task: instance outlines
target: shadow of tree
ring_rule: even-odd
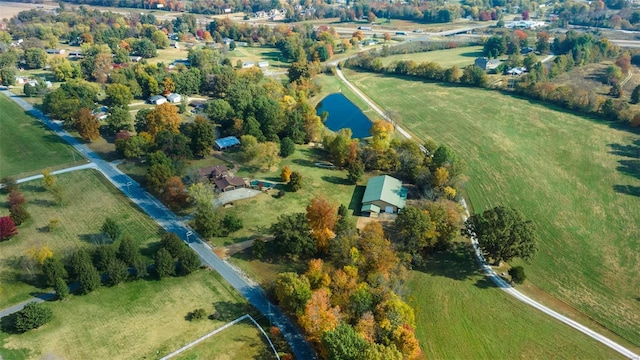
[[[616,144],[608,144],[607,146],[611,148],[610,153],[615,155],[633,158],[640,159],[640,138],[639,140],[635,140],[632,144],[628,145]]]
[[[617,162],[621,165],[616,168],[616,169],[624,174],[632,176],[638,179],[640,179],[640,160],[620,160]]]
[[[251,307],[241,303],[232,302],[224,301],[213,303],[213,305],[218,315],[220,320],[226,321],[230,321],[235,319],[245,313],[251,311]]]
[[[468,245],[464,243],[455,243],[450,249],[433,253],[425,258],[424,266],[415,269],[421,271],[437,276],[441,276],[461,281],[469,279],[481,273],[472,258]]]
[[[351,184],[348,179],[337,176],[326,176],[326,175],[321,177],[322,180],[328,182],[332,184],[341,185],[351,185]]]
[[[0,318],[0,330],[5,333],[10,334],[16,334],[20,333],[15,330],[15,324],[17,316],[17,314],[15,313],[10,315]]]
[[[295,159],[291,161],[297,165],[308,167],[315,167],[314,163],[312,161],[305,159]]]
[[[349,210],[352,210],[352,216],[360,216],[361,214],[362,201],[366,187],[362,185],[356,185],[352,194],[348,207]]]
[[[640,197],[640,186],[624,185],[614,185],[613,187],[614,191],[618,193],[630,195]]]

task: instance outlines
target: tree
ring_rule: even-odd
[[[449,179],[449,174],[448,170],[444,167],[437,167],[433,174],[432,183],[432,184],[434,188],[441,189],[446,185]]]
[[[351,326],[343,322],[342,322],[333,329],[322,334],[322,348],[326,351],[328,360],[358,360],[362,359],[363,353],[367,347],[367,343],[364,338],[357,334]]]
[[[397,267],[399,260],[391,245],[390,241],[386,238],[381,224],[377,222],[369,223],[362,229],[360,238],[358,240],[362,265],[360,267],[366,274],[376,272],[385,275],[389,275],[390,271]]]
[[[41,327],[50,321],[53,317],[53,313],[51,309],[45,305],[32,302],[27,304],[24,308],[17,313],[15,323],[15,330],[22,333],[24,332]]]
[[[290,180],[292,172],[290,168],[290,167],[285,165],[285,166],[282,167],[281,174],[281,180],[286,183],[288,183]]]
[[[181,253],[178,258],[178,269],[180,275],[185,276],[195,271],[200,267],[202,263],[199,257],[196,252],[192,249],[188,247],[184,247]]]
[[[134,42],[132,48],[133,53],[144,58],[151,58],[157,56],[157,48],[155,44],[148,39],[141,39]]]
[[[201,308],[198,308],[189,314],[189,320],[191,321],[196,320],[200,320],[205,318],[206,317],[206,313],[205,309]]]
[[[270,231],[274,236],[273,243],[278,253],[286,254],[293,256],[309,257],[316,253],[317,248],[314,240],[310,234],[311,229],[304,213],[297,213],[295,214],[280,215],[277,222],[271,225]]]
[[[173,258],[178,258],[187,247],[177,234],[173,233],[166,233],[162,238],[160,244],[161,248],[166,249]]]
[[[484,255],[492,258],[497,265],[504,261],[508,261],[515,257],[519,257],[525,260],[531,260],[536,255],[538,236],[532,221],[525,221],[522,214],[518,211],[514,209],[499,206],[492,209],[487,210],[480,214],[474,214],[465,222],[466,232],[469,236],[476,236],[480,247]]]
[[[0,217],[0,240],[6,240],[17,234],[18,232],[13,220],[10,216],[3,216],[5,217]]]
[[[121,229],[119,224],[112,218],[108,217],[109,218],[106,218],[101,228],[102,233],[106,235],[111,241],[115,241],[119,237],[121,233]]]
[[[222,221],[222,225],[225,230],[225,233],[229,234],[238,231],[243,228],[243,224],[242,219],[238,217],[235,213],[229,213],[224,216]]]
[[[82,108],[86,108],[90,109],[94,107],[97,100],[97,95],[100,88],[96,85],[83,80],[72,80],[64,83],[57,89],[47,94],[44,98],[42,106],[44,111],[54,119],[63,120],[68,126],[78,110]]]
[[[122,236],[121,242],[118,247],[117,258],[119,259],[129,266],[135,266],[136,262],[140,256],[139,250],[137,245],[130,236]]]
[[[0,69],[0,77],[2,80],[1,84],[4,86],[11,86],[15,85],[15,78],[17,74],[16,68],[12,67],[4,67]],[[29,84],[24,84],[27,85]]]
[[[46,188],[50,189],[51,188],[55,185],[57,179],[52,175],[50,169],[46,169],[42,171],[43,179],[43,183],[45,187]]]
[[[177,210],[185,208],[188,204],[188,194],[182,181],[179,176],[171,176],[167,181],[164,187],[163,196],[164,199],[171,209]]]
[[[15,189],[10,191],[9,195],[8,200],[9,207],[18,206],[22,206],[26,201],[26,199],[19,190]]]
[[[81,108],[75,113],[74,118],[74,123],[78,132],[83,139],[91,141],[98,139],[100,136],[99,128],[100,130],[100,123],[96,116],[92,114],[91,110],[87,108]]]
[[[401,248],[405,251],[415,256],[422,254],[423,251],[432,248],[435,244],[436,236],[435,231],[435,227],[428,213],[416,207],[406,206],[398,215],[393,225],[395,241],[401,244]]]
[[[87,294],[93,291],[99,287],[101,283],[100,275],[94,265],[90,261],[85,263],[78,270],[78,292],[81,294]]]
[[[212,123],[203,117],[197,116],[194,123],[190,124],[188,129],[191,140],[191,149],[194,155],[199,157],[203,157],[209,154],[215,141],[215,129],[213,123]]]
[[[69,293],[69,288],[67,284],[63,278],[59,277],[55,280],[54,286],[54,290],[59,300],[64,300],[68,297]]]
[[[286,137],[281,140],[280,147],[280,157],[285,158],[291,155],[295,152],[295,143],[288,137]]]
[[[129,275],[128,266],[122,260],[116,259],[116,260],[108,264],[106,268],[107,279],[106,282],[109,286],[115,286],[121,283],[126,280]]]
[[[289,184],[290,189],[294,192],[296,192],[302,188],[302,183],[303,181],[302,174],[296,171],[295,171],[291,173]]]
[[[169,40],[167,36],[164,32],[160,30],[157,30],[153,32],[151,36],[151,40],[156,47],[162,49],[166,49],[169,45]]]
[[[131,115],[128,109],[124,107],[116,106],[108,109],[108,116],[106,120],[109,128],[112,133],[116,134],[122,130],[132,130],[133,126]]]
[[[170,253],[164,248],[160,248],[156,254],[155,265],[155,269],[157,276],[161,279],[175,274],[175,263],[174,259]]]
[[[638,104],[640,101],[640,85],[639,85],[635,87],[630,97],[630,102],[633,104]]]
[[[479,66],[471,65],[464,68],[462,76],[460,78],[460,82],[464,84],[477,86],[484,87],[487,82],[487,77],[483,70]]]
[[[107,86],[105,91],[106,95],[105,102],[106,105],[112,107],[118,106],[120,107],[127,108],[129,104],[133,99],[133,96],[128,86],[121,84],[116,83]]]
[[[352,161],[347,167],[348,174],[347,175],[347,179],[348,179],[350,183],[355,184],[361,180],[364,174],[364,165],[359,161]]]
[[[24,58],[27,66],[31,69],[38,69],[42,68],[46,65],[47,61],[47,54],[43,49],[39,48],[29,48],[24,51]]]
[[[157,193],[161,193],[170,177],[175,176],[175,170],[172,162],[162,151],[158,151],[149,155],[150,161],[150,165],[147,172],[147,186],[153,191]]]
[[[309,225],[312,231],[312,237],[316,240],[316,244],[318,251],[325,252],[328,250],[329,240],[334,236],[333,231],[335,228],[337,217],[337,206],[334,204],[328,201],[323,197],[317,197],[312,199],[310,204],[306,207],[306,217],[309,221]]]
[[[100,272],[106,271],[107,267],[112,263],[116,261],[117,257],[115,248],[111,244],[107,245],[98,245],[93,254],[93,263]]]
[[[278,275],[275,285],[275,293],[279,303],[284,310],[298,315],[302,314],[312,294],[309,282],[307,278],[292,272],[285,272]]]
[[[162,82],[163,95],[167,96],[168,95],[174,92],[175,92],[176,86],[174,82],[170,77],[166,77]]]
[[[164,103],[157,106],[148,113],[146,118],[147,124],[147,132],[154,138],[161,130],[168,130],[174,133],[179,133],[179,128],[181,120],[177,107],[168,103]]]
[[[206,238],[223,235],[221,223],[222,219],[220,215],[213,207],[211,203],[203,203],[198,205],[194,219],[194,223],[195,227],[199,234]]]
[[[340,308],[338,307],[331,306],[329,291],[325,288],[321,288],[313,292],[305,307],[304,314],[300,316],[299,321],[302,327],[312,340],[319,342],[323,333],[335,329],[341,319]]]
[[[68,274],[62,263],[59,258],[55,257],[49,257],[44,261],[43,266],[43,271],[45,282],[47,286],[55,286],[56,282],[58,278],[62,278],[63,280],[68,278]]]
[[[526,275],[523,267],[521,266],[516,266],[511,268],[508,272],[511,277],[512,281],[517,284],[523,284],[526,279]]]
[[[550,36],[548,32],[542,31],[537,34],[536,49],[538,51],[544,54],[548,53],[550,49],[550,43],[549,45]]]
[[[487,57],[492,58],[496,58],[501,55],[505,54],[507,48],[506,43],[504,37],[500,36],[492,36],[485,42],[483,52]]]
[[[132,266],[134,270],[136,280],[137,279],[141,279],[147,276],[148,274],[148,265],[144,258],[143,258],[139,256],[137,258]]]
[[[19,226],[31,217],[30,213],[21,205],[14,205],[10,207],[10,216],[16,226]]]

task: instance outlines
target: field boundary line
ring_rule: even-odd
[[[640,356],[632,351],[603,335],[595,331],[590,328],[575,321],[534,300],[520,292],[508,283],[494,271],[484,258],[478,244],[477,238],[473,236],[471,241],[475,251],[475,256],[484,272],[496,286],[516,299],[577,330],[624,356],[629,359],[640,360]],[[385,120],[391,121],[370,99],[365,96],[363,92],[350,82],[346,78],[338,67],[336,67],[336,72],[341,81],[345,83],[372,108],[382,116]],[[464,197],[460,202],[465,211],[463,218],[464,222],[470,216]],[[403,129],[397,126],[398,131],[409,140],[416,140]],[[418,142],[422,151],[426,153],[426,149]]]

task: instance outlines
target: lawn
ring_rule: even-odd
[[[616,353],[592,339],[503,293],[478,271],[470,253],[461,247],[448,253],[439,253],[427,259],[427,267],[418,271],[411,271],[407,286],[409,290],[408,301],[415,310],[417,323],[416,335],[427,359],[531,359],[540,358],[609,359],[619,357]]]
[[[105,218],[111,217],[121,225],[123,234],[130,236],[140,244],[144,255],[151,259],[155,242],[159,240],[159,227],[110,184],[101,174],[90,169],[56,176],[58,185],[63,189],[64,206],[60,207],[54,202],[51,194],[44,190],[41,179],[22,184],[20,189],[27,200],[26,207],[33,217],[18,228],[20,234],[7,241],[0,242],[0,285],[2,292],[0,299],[0,308],[4,308],[30,298],[30,293],[36,293],[45,290],[33,270],[29,270],[25,262],[27,250],[32,247],[48,246],[57,255],[62,256],[76,247],[93,247]],[[7,196],[3,194],[0,198],[0,216],[9,214],[6,206]],[[59,219],[60,226],[51,233],[46,230],[51,219]]]
[[[488,90],[450,86],[349,71],[347,76],[381,107],[401,113],[401,125],[421,139],[432,139],[450,146],[467,162],[469,180],[465,188],[472,206],[477,212],[500,204],[520,209],[536,225],[540,238],[538,258],[530,265],[525,265],[529,277],[534,284],[584,313],[637,346],[640,345],[640,279],[638,275],[640,269],[640,137],[628,131],[615,128],[606,123],[559,111],[538,103]]]
[[[206,360],[204,359],[219,360],[270,359],[277,359],[264,336],[256,326],[248,320],[246,320],[224,330],[190,349],[178,355],[175,359],[186,360]]]
[[[10,176],[18,178],[38,173],[45,168],[57,169],[85,163],[82,156],[65,143],[62,139],[49,130],[40,121],[25,113],[23,109],[5,96],[0,95],[0,124],[1,128],[0,135],[0,177]]]
[[[482,46],[470,46],[466,47],[461,47],[450,49],[407,54],[399,54],[381,58],[384,65],[386,66],[394,61],[405,60],[412,60],[418,63],[427,62],[425,61],[438,63],[442,68],[449,68],[455,65],[461,68],[465,67],[474,63],[475,58],[482,56]]]
[[[239,59],[241,62],[251,61],[255,62],[256,66],[259,61],[269,61],[269,69],[278,68],[284,70],[290,65],[284,59],[280,50],[276,48],[266,47],[242,47],[238,46],[235,50],[229,51],[227,55],[230,59],[234,67]]]
[[[67,301],[46,303],[53,311],[53,320],[42,328],[25,334],[5,336],[3,348],[0,353],[18,350],[28,353],[28,358],[101,359],[123,359],[160,358],[232,320],[250,311],[244,299],[215,272],[202,270],[183,278],[169,278],[158,281],[141,280],[123,284],[113,288],[103,287],[85,296],[73,296]],[[209,315],[216,311],[222,315],[219,320],[186,321],[187,314],[198,308],[204,308]],[[227,348],[244,339],[221,337],[221,347]],[[19,354],[14,354],[15,358],[20,358]]]

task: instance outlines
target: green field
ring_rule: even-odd
[[[525,265],[529,277],[534,284],[591,317],[596,321],[636,345],[640,345],[640,226],[640,151],[638,135],[614,128],[606,123],[558,111],[538,103],[487,90],[450,86],[349,71],[347,76],[384,109],[397,111],[401,125],[421,139],[432,139],[451,146],[468,164],[466,191],[474,209],[478,212],[498,204],[518,208],[537,226],[541,241],[539,255],[531,265]]]
[[[409,292],[408,297],[409,302],[415,310],[417,323],[416,334],[427,359],[572,359],[609,359],[619,357],[615,352],[588,337],[505,294],[480,273],[469,252],[462,247],[448,253],[438,253],[426,260],[427,267],[418,271],[411,271],[408,283]]]
[[[455,65],[462,68],[473,64],[476,58],[482,56],[482,46],[470,46],[466,47],[461,47],[452,49],[440,50],[408,54],[399,54],[381,58],[383,64],[386,66],[395,61],[406,60],[412,60],[419,64],[423,62],[433,62],[437,63],[444,68],[449,68]]]
[[[54,313],[53,321],[37,330],[18,335],[4,335],[4,350],[0,348],[0,355],[7,359],[24,357],[11,352],[16,349],[28,354],[25,358],[86,359],[125,359],[160,358],[232,320],[248,312],[244,299],[223,280],[217,273],[201,270],[186,277],[164,279],[160,281],[135,281],[112,288],[103,287],[85,296],[72,296],[68,301],[47,303]],[[186,321],[185,316],[197,308],[203,308],[210,314],[217,310],[222,316],[220,320]],[[237,343],[235,338],[227,339],[221,338],[221,346],[225,348],[227,342]]]
[[[56,175],[57,183],[63,190],[64,206],[60,207],[53,200],[52,195],[44,190],[41,179],[22,184],[20,189],[27,200],[26,207],[33,217],[18,228],[20,234],[7,241],[0,242],[0,287],[2,291],[0,298],[0,308],[8,307],[31,297],[30,293],[42,291],[40,281],[24,263],[28,248],[48,246],[57,255],[62,256],[76,247],[93,247],[105,218],[110,216],[121,225],[123,234],[130,236],[141,245],[143,254],[149,257],[150,262],[153,251],[147,247],[158,241],[160,228],[149,218],[118,191],[100,174],[93,170],[83,170],[78,172]],[[6,206],[7,196],[3,194],[0,197],[0,217],[9,214]],[[59,228],[50,233],[46,229],[51,219],[60,219]]]
[[[84,163],[81,156],[77,153],[60,138],[48,129],[39,121],[26,113],[12,101],[3,95],[0,95],[0,151],[0,177],[10,176],[19,178],[27,175],[39,173],[43,168],[60,168],[73,165],[75,159],[78,165]]]
[[[237,60],[244,62],[247,61],[254,61],[256,66],[259,61],[269,61],[269,68],[278,68],[283,70],[288,67],[288,62],[284,60],[281,51],[276,48],[264,47],[249,47],[236,47],[234,51],[229,51],[228,56],[235,67]]]
[[[176,356],[176,359],[185,360],[229,360],[262,359],[267,360],[276,358],[264,336],[256,326],[248,320],[246,320],[224,330],[190,349]]]

